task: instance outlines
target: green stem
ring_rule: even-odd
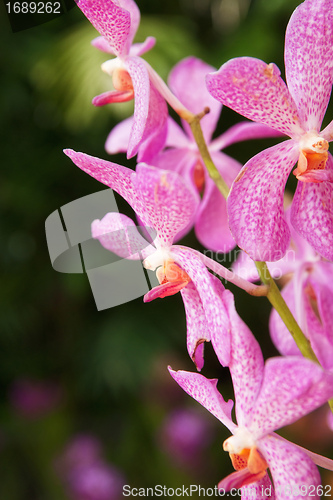
[[[204,112],[198,115],[194,115],[187,120],[191,128],[192,133],[197,145],[203,161],[211,178],[214,182],[225,199],[226,199],[229,193],[229,189],[226,183],[221,176],[216,167],[212,159],[206,144],[203,134],[201,126],[200,121],[203,116],[209,112],[209,108],[205,108]]]
[[[271,275],[265,262],[255,262],[261,281],[265,284],[269,286],[269,291],[267,295],[268,299],[279,314],[282,320],[290,332],[303,356],[316,362],[319,363],[319,362],[312,349],[309,340],[306,338],[289,309],[280,292],[280,291]]]

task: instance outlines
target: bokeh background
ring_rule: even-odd
[[[1,74],[0,91],[1,114],[0,251],[1,278],[0,299],[0,498],[4,500],[111,500],[119,497],[123,483],[135,487],[152,487],[158,484],[173,488],[195,484],[211,487],[233,470],[228,455],[222,451],[222,443],[228,436],[228,431],[180,389],[167,373],[167,364],[176,369],[194,370],[186,351],[185,316],[180,294],[147,304],[140,299],[98,313],[86,275],[57,273],[51,266],[45,238],[45,219],[65,203],[106,188],[76,167],[61,151],[67,147],[107,159],[104,143],[108,133],[115,124],[132,113],[132,103],[93,108],[91,98],[110,88],[111,80],[99,68],[107,57],[89,45],[97,33],[77,7],[51,22],[15,33],[11,31],[4,4],[0,5]],[[157,45],[145,57],[165,79],[175,63],[192,54],[217,67],[230,58],[245,55],[261,58],[268,63],[274,61],[283,70],[284,32],[290,15],[299,2],[295,0],[172,0],[167,2],[137,0],[143,17],[135,41],[142,41],[149,35],[157,37]],[[333,458],[333,437],[326,425],[326,410],[322,409],[282,431],[283,435],[312,450]],[[269,306],[264,298],[253,298],[228,285],[236,295],[236,308],[259,340],[266,357],[277,354],[270,340],[267,328]],[[221,368],[211,348],[207,345],[204,375],[219,378],[224,397],[232,397],[228,371]],[[275,143],[272,139],[229,147],[226,152],[243,163],[257,152]],[[242,118],[224,108],[217,135]],[[135,168],[135,160],[127,161],[124,155],[116,155],[111,160]],[[184,240],[185,244],[201,249],[192,232]],[[322,471],[323,484],[333,484],[332,474]],[[120,209],[126,212],[126,205],[117,197]],[[294,189],[293,178],[288,188]]]

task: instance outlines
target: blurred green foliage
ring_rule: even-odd
[[[1,250],[0,381],[1,392],[0,407],[0,498],[7,500],[60,500],[66,497],[62,486],[54,471],[54,462],[70,438],[80,432],[94,434],[102,440],[108,460],[122,470],[129,483],[138,487],[165,484],[171,487],[200,483],[211,486],[232,469],[228,456],[222,453],[222,442],[227,436],[225,429],[216,424],[216,439],[204,457],[205,466],[202,476],[178,467],[159,447],[156,438],[160,424],[172,408],[195,405],[170,378],[166,369],[168,363],[177,369],[194,369],[186,353],[185,316],[180,295],[145,305],[141,299],[101,312],[97,312],[86,275],[60,274],[52,270],[45,239],[44,223],[49,214],[66,203],[101,189],[101,185],[78,169],[61,152],[67,147],[105,158],[104,143],[108,133],[115,124],[132,113],[132,103],[95,108],[90,104],[93,96],[109,89],[110,79],[99,69],[106,56],[90,46],[90,42],[97,34],[77,8],[50,23],[13,34],[1,4],[0,30],[2,79],[0,85],[2,163],[0,189],[1,220],[0,225]],[[283,69],[284,29],[298,0],[216,1],[175,0],[168,2],[137,1],[143,16],[136,40],[141,41],[150,34],[157,38],[156,47],[145,57],[165,79],[175,62],[189,55],[195,55],[218,67],[231,57],[248,55],[275,62]],[[35,419],[28,419],[18,413],[10,402],[11,385],[18,379],[52,380],[62,388],[63,396],[58,406],[48,413]],[[268,336],[267,325],[269,309],[265,299],[254,299],[230,286],[236,297],[237,309],[261,342],[266,356],[276,354]],[[232,396],[227,372],[219,366],[212,349],[208,345],[204,375],[221,378],[228,396]],[[229,147],[227,153],[244,162],[255,153],[275,142],[266,140]],[[224,109],[217,134],[240,119],[234,112]],[[201,249],[193,234],[189,234],[183,243]],[[118,154],[113,161],[134,167],[135,163]],[[323,444],[313,451],[329,453],[328,445]]]

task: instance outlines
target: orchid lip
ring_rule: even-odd
[[[306,182],[321,182],[325,180],[324,175],[322,179],[317,172],[325,170],[326,164],[328,157],[328,152],[329,144],[327,140],[322,137],[315,131],[311,131],[304,134],[299,144],[300,152],[297,168],[293,172],[297,179]]]
[[[164,263],[168,260],[170,260],[170,251],[167,249],[162,247],[162,248],[157,249],[154,253],[146,258],[143,262],[143,266],[148,270],[150,270],[155,271],[158,267],[163,266]]]

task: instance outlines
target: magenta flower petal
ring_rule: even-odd
[[[130,13],[130,18],[131,22],[129,35],[126,42],[126,53],[129,53],[132,43],[140,23],[140,11],[135,1],[133,0],[117,0],[120,7],[121,7]]]
[[[163,246],[171,246],[175,235],[184,227],[187,225],[196,206],[196,200],[188,189],[180,176],[172,172],[162,170],[142,164],[138,164],[137,169],[137,174],[133,179],[133,185],[139,194],[145,213],[143,220],[156,230],[160,241]]]
[[[131,178],[133,174],[135,174],[133,170],[111,162],[79,152],[75,152],[74,150],[67,149],[63,151],[77,166],[100,182],[115,190],[119,194],[131,205],[133,209],[142,211],[143,207],[141,205],[141,210],[139,208],[140,202],[133,188]]]
[[[266,475],[260,480],[250,484],[242,489],[241,500],[254,500],[254,498],[257,500],[275,500],[276,496],[272,483],[268,474],[264,474]]]
[[[215,352],[220,362],[224,366],[228,366],[230,358],[230,324],[226,309],[223,300],[223,294],[224,288],[220,281],[208,272],[207,268],[191,250],[184,247],[172,246],[172,254],[174,259],[190,277],[194,284],[199,294],[206,314],[207,324],[210,334],[210,338]]]
[[[235,124],[231,127],[225,132],[221,135],[212,141],[210,145],[210,149],[215,151],[223,149],[235,143],[247,140],[267,138],[274,137],[278,137],[284,135],[272,128],[267,126],[260,123],[252,122],[244,122],[246,121]]]
[[[306,453],[291,443],[271,434],[260,439],[260,449],[264,455],[269,465],[272,475],[274,484],[276,500],[284,500],[288,498],[298,499],[311,498],[318,498],[317,491],[317,487],[321,483],[318,469],[310,458],[306,454]]]
[[[182,128],[169,116],[168,119],[168,131],[167,135],[166,146],[176,148],[189,148],[192,143],[189,138],[184,132]]]
[[[153,246],[148,243],[139,233],[135,224],[130,218],[117,212],[115,213],[108,213],[100,220],[94,220],[91,227],[93,238],[98,239],[104,248],[124,258],[131,259],[144,259],[156,250]]]
[[[145,129],[142,138],[138,152],[138,161],[143,162],[150,163],[153,158],[159,153],[165,144],[167,135],[167,125],[168,111],[166,103],[154,86],[150,82],[149,108],[147,120],[145,125]]]
[[[281,259],[287,249],[290,239],[290,232],[285,218],[283,206],[283,195],[286,182],[290,171],[298,156],[298,145],[293,141],[289,140],[261,152],[247,162],[234,182],[228,198],[229,225],[232,233],[238,245],[248,253],[253,260],[266,261],[273,261]]]
[[[127,70],[132,80],[135,95],[134,118],[128,146],[128,151],[127,155],[129,159],[136,154],[144,133],[148,116],[150,95],[150,84],[148,72],[145,63],[139,57],[127,57],[125,65]]]
[[[133,44],[130,50],[130,55],[133,56],[140,56],[152,49],[155,45],[156,41],[155,37],[148,36],[144,42],[140,43]]]
[[[199,371],[201,370],[204,364],[203,352],[204,342],[210,341],[209,329],[207,323],[206,315],[202,303],[201,299],[192,281],[186,287],[181,290],[181,294],[183,299],[186,314],[187,334],[187,348],[190,356]]]
[[[123,91],[111,90],[113,91],[108,91],[99,95],[94,97],[92,100],[92,104],[96,106],[102,106],[113,103],[127,102],[133,99],[134,95],[133,91]]]
[[[296,106],[290,94],[286,85],[280,76],[280,71],[274,63],[268,64],[258,59],[247,57],[242,57],[228,61],[216,72],[207,75],[206,80],[208,90],[214,98],[251,120],[265,124],[293,138],[303,133],[300,123]]]
[[[239,426],[245,426],[250,419],[251,413],[255,405],[258,394],[261,387],[264,371],[264,361],[260,347],[250,330],[237,313],[235,308],[233,294],[227,289],[223,295],[231,325],[231,357],[229,367],[232,378],[235,396],[236,406],[236,418]]]
[[[113,55],[116,55],[114,51],[111,47],[107,39],[103,36],[98,36],[100,37],[97,37],[91,41],[91,45],[92,45],[99,50],[100,50],[103,52],[109,53]]]
[[[253,410],[251,421],[247,425],[254,437],[259,438],[284,426],[288,425],[327,402],[333,395],[333,375],[323,371],[321,367],[310,360],[294,356],[283,358],[271,358],[266,362],[264,376],[260,392]]]
[[[221,111],[222,107],[207,91],[205,83],[205,76],[216,69],[201,60],[191,56],[179,62],[172,70],[169,76],[168,81],[170,87],[173,92],[189,111],[195,114],[202,112],[205,107],[209,107],[210,111],[201,121],[202,128],[206,141],[209,142],[216,127]],[[189,131],[188,123],[184,123],[185,128]]]
[[[273,308],[270,316],[269,325],[270,335],[275,346],[282,355],[300,355],[300,352],[292,336],[275,309]],[[281,293],[289,308],[292,314],[296,317],[295,293],[293,280],[291,280],[283,289]]]
[[[310,244],[318,253],[327,259],[333,261],[333,191],[332,184],[328,182],[316,183],[308,183],[298,182],[297,188],[294,197],[291,212],[291,222],[294,227]],[[326,166],[326,170],[333,173],[333,159],[330,153],[328,159]]]
[[[291,16],[286,32],[285,53],[286,78],[290,92],[296,102],[305,130],[314,130],[319,131],[330,97],[333,80],[333,14],[331,0],[307,0],[298,6]]]
[[[120,152],[126,152],[128,147],[129,139],[133,122],[133,116],[120,122],[112,129],[107,138],[105,145],[105,149],[107,153],[112,154],[116,154]]]
[[[225,402],[222,396],[216,388],[217,380],[215,379],[208,379],[201,375],[201,374],[183,371],[174,371],[169,366],[169,371],[171,375],[184,391],[192,397],[214,415],[219,420],[232,432],[238,427],[232,422],[231,415],[233,404],[232,400]]]
[[[78,0],[77,5],[99,33],[107,39],[115,54],[122,55],[127,48],[127,43],[131,30],[131,15],[129,11],[119,6],[118,2],[116,3],[110,0]]]

